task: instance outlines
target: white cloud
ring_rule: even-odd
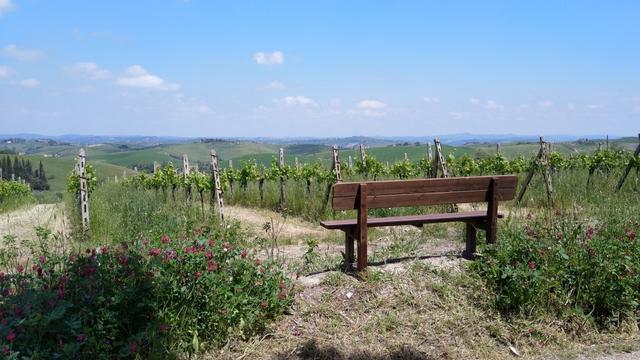
[[[568,103],[567,106],[567,110],[572,111],[576,110],[575,109],[575,105],[572,103]]]
[[[312,99],[305,96],[286,96],[286,97],[282,99],[277,101],[285,104],[288,106],[317,106],[317,103]]]
[[[542,108],[548,108],[553,107],[554,104],[553,101],[547,99],[540,102],[537,104]]]
[[[80,62],[73,65],[65,67],[64,71],[69,74],[75,76],[86,78],[93,80],[99,80],[108,78],[110,76],[110,72],[105,69],[100,69],[95,63],[89,62]]]
[[[256,63],[262,65],[280,65],[284,63],[284,53],[280,51],[276,51],[271,53],[267,52],[257,52],[254,56]]]
[[[155,75],[150,73],[139,65],[134,65],[127,68],[125,72],[126,75],[117,79],[116,84],[124,87],[141,88],[166,91],[171,91],[179,89],[181,85],[174,83],[170,83]]]
[[[26,88],[34,88],[39,86],[41,82],[36,79],[28,78],[29,79],[24,79],[18,82],[18,84]]]
[[[30,61],[37,60],[43,58],[46,54],[39,50],[25,50],[17,48],[17,46],[13,44],[9,44],[3,48],[1,52],[6,56],[11,57],[17,60],[24,61]]]
[[[11,0],[0,0],[0,16],[1,16],[5,13],[13,9],[15,6],[12,2]]]
[[[360,101],[356,105],[356,107],[360,109],[383,109],[387,107],[387,104],[377,100],[368,99]]]
[[[366,99],[357,103],[355,107],[359,109],[359,113],[365,116],[372,117],[380,117],[386,115],[385,108],[387,108],[387,104],[383,102],[376,100],[370,99]]]
[[[504,109],[504,106],[500,104],[493,100],[487,100],[484,104],[480,99],[476,98],[469,98],[469,103],[474,106],[482,106],[482,108],[489,110],[500,110]]]
[[[277,81],[273,81],[269,83],[266,88],[272,90],[283,90],[287,87],[281,82]]]
[[[436,97],[423,97],[423,101],[427,103],[440,103],[440,99]]]
[[[12,69],[9,67],[0,65],[0,79],[2,78],[6,78],[10,76],[14,73]]]

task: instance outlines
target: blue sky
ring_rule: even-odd
[[[259,136],[427,135],[466,132],[482,134],[605,134],[634,136],[640,129],[640,1],[529,1],[326,1],[316,2],[284,1],[78,1],[0,0],[0,133],[30,132],[55,135],[69,133],[116,135]]]

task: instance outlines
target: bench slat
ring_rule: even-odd
[[[368,194],[367,199],[367,208],[376,208],[431,205],[459,203],[486,202],[489,184],[492,178],[496,178],[496,195],[500,201],[514,199],[517,182],[517,176],[496,176],[494,177],[474,177],[410,180],[399,180],[372,182],[366,182]],[[334,185],[333,210],[348,210],[356,208],[356,201],[357,189],[360,183],[339,183]]]
[[[481,221],[486,219],[487,215],[486,211],[471,211],[460,213],[444,213],[421,215],[402,216],[378,218],[368,218],[367,225],[369,227],[395,226],[406,225],[419,225],[431,223],[450,222],[454,221],[463,222],[468,222]],[[357,219],[348,219],[346,220],[333,220],[320,222],[321,226],[328,229],[347,229],[357,226]],[[498,214],[498,217],[502,218],[504,214]]]

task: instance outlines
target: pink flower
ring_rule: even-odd
[[[206,258],[208,259],[212,259],[213,255],[211,251],[208,251],[206,254]]]
[[[123,256],[122,254],[118,256],[118,260],[120,264],[120,265],[124,266],[127,265],[128,261],[128,259],[124,254]]]
[[[633,241],[635,238],[635,234],[632,230],[628,230],[626,233],[627,238],[631,241]]]
[[[261,262],[260,259],[256,258],[255,261],[255,265],[258,266],[262,263]]]
[[[232,245],[228,242],[223,244],[223,251],[226,252],[230,251],[232,249]]]
[[[168,324],[164,323],[160,325],[159,329],[161,333],[167,333],[169,328]]]
[[[170,242],[171,241],[169,236],[167,235],[163,235],[161,239],[161,242],[164,244],[169,244]]]
[[[529,261],[528,263],[528,267],[531,271],[532,270],[536,269],[536,263],[533,261]]]
[[[217,270],[219,266],[217,262],[213,261],[209,261],[207,265],[207,270],[210,272],[216,271]]]
[[[45,256],[41,255],[40,257],[39,255],[39,262],[41,263],[45,263],[46,259]]]
[[[24,272],[24,266],[22,265],[18,265],[16,269],[16,270],[20,273]]]
[[[286,299],[286,294],[284,290],[281,290],[278,295],[279,299],[283,300]]]
[[[109,250],[108,246],[102,246],[101,249],[101,254],[105,254],[109,252]]]
[[[587,239],[590,240],[592,239],[594,233],[594,229],[593,227],[589,225],[587,228],[586,233],[586,235],[585,233]]]
[[[128,346],[131,353],[136,353],[138,348],[137,343],[132,341],[133,342],[129,342]]]
[[[76,336],[76,340],[78,343],[82,343],[86,341],[86,335],[82,334],[80,334]]]
[[[279,289],[283,289],[285,288],[285,284],[282,280],[279,284]]]
[[[264,309],[268,307],[268,305],[267,301],[263,300],[260,303],[260,307]]]
[[[153,248],[148,251],[149,256],[155,257],[157,256],[161,253],[161,249],[157,248]]]
[[[247,258],[246,257],[248,254],[246,250],[243,250],[240,255],[242,259],[243,258]]]
[[[199,271],[198,270],[195,274],[195,277],[198,278],[203,274]]]
[[[10,342],[12,342],[16,339],[16,335],[14,331],[12,330],[11,330],[6,337],[6,340]]]

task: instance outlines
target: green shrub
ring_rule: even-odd
[[[0,212],[14,209],[22,205],[34,202],[35,200],[28,185],[16,181],[0,180]]]
[[[639,311],[638,303],[640,296],[640,239],[636,236],[640,231],[637,217],[618,216],[603,217],[599,224],[590,225],[567,215],[559,215],[544,221],[529,220],[524,223],[515,222],[506,226],[497,244],[483,247],[483,256],[471,265],[486,281],[495,293],[495,304],[499,310],[506,314],[517,314],[550,313],[555,315],[570,314],[592,317],[599,325],[616,324],[623,320],[635,319],[634,314]]]
[[[76,359],[131,358],[163,358],[180,356],[223,344],[231,336],[245,337],[263,329],[268,321],[282,312],[290,303],[290,285],[278,263],[270,262],[264,263],[240,248],[237,227],[212,231],[198,230],[194,235],[184,239],[159,238],[125,243],[115,248],[104,247],[68,256],[40,255],[27,263],[18,265],[8,274],[0,273],[0,351],[7,358],[43,359],[58,358]]]

